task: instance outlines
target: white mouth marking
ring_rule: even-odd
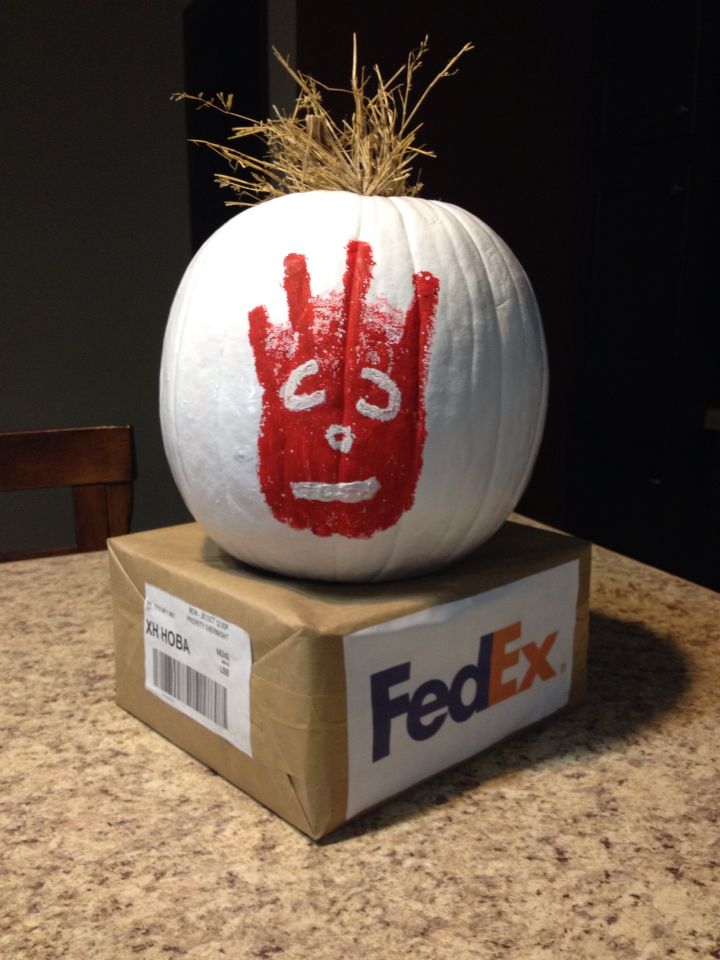
[[[345,503],[355,503],[369,500],[373,498],[380,488],[380,483],[374,476],[365,480],[349,482],[332,483],[316,482],[291,482],[290,485],[293,495],[297,499],[327,502],[337,501]]]

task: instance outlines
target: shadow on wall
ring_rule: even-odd
[[[602,754],[675,706],[688,685],[688,671],[681,654],[671,641],[640,626],[591,613],[588,658],[587,698],[582,705],[563,714],[554,716],[442,774],[437,775],[336,831],[322,842],[333,843],[380,830],[420,815],[426,807],[442,805],[488,781],[565,757],[570,761],[575,757]]]

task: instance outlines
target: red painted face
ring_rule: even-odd
[[[260,486],[274,517],[294,528],[308,529],[318,536],[338,534],[351,538],[365,538],[394,525],[413,502],[426,435],[424,394],[430,345],[440,282],[427,271],[413,275],[414,297],[406,315],[384,300],[366,302],[374,264],[370,244],[353,240],[348,245],[343,288],[323,297],[313,296],[305,256],[293,252],[284,258],[284,281],[289,313],[289,325],[271,325],[266,306],[255,307],[249,314],[249,331],[257,375],[264,392],[258,444]]]

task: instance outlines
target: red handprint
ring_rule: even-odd
[[[393,525],[412,504],[421,465],[426,432],[424,394],[430,345],[440,282],[427,271],[413,275],[414,297],[406,314],[382,299],[366,302],[374,265],[370,244],[356,240],[348,243],[343,288],[323,297],[313,296],[305,256],[291,252],[284,259],[284,281],[289,313],[289,325],[271,325],[266,307],[260,305],[249,312],[249,337],[254,352],[256,372],[264,391],[258,443],[259,483],[274,517],[296,529],[309,529],[318,536],[341,535],[351,538],[366,538]]]

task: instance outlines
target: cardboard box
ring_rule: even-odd
[[[590,546],[569,537],[510,522],[471,556],[436,573],[410,580],[370,585],[331,584],[288,579],[245,566],[224,554],[194,523],[109,540],[116,646],[117,703],[312,837],[318,839],[366,809],[580,699],[584,684],[588,611]]]

